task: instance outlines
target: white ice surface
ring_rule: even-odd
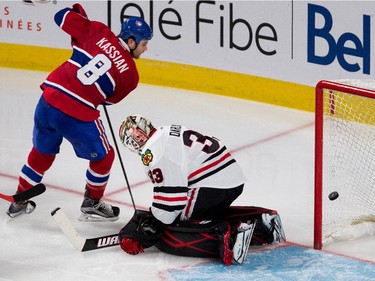
[[[156,126],[168,124],[181,124],[217,137],[225,142],[242,167],[248,179],[244,193],[235,201],[235,205],[255,205],[278,210],[283,222],[288,241],[310,247],[313,243],[314,115],[310,113],[232,98],[141,84],[133,93],[120,103],[107,109],[116,135],[122,119],[128,115],[138,113],[148,116]],[[44,183],[49,187],[45,193],[34,200],[37,204],[36,210],[30,215],[11,220],[5,214],[9,202],[0,201],[0,280],[36,280],[40,281],[81,280],[171,280],[167,270],[185,267],[207,261],[203,259],[171,256],[153,248],[147,249],[142,255],[130,256],[117,247],[83,253],[77,252],[58,228],[50,216],[51,211],[58,207],[63,208],[81,234],[88,237],[117,233],[133,214],[133,209],[119,161],[115,161],[106,193],[108,201],[121,207],[120,221],[108,223],[83,223],[78,221],[84,188],[87,161],[76,158],[70,144],[64,141],[60,153],[51,169],[45,174]],[[0,69],[0,127],[2,131],[0,138],[0,189],[3,194],[14,194],[16,187],[18,174],[30,151],[34,109],[41,93],[39,85],[49,73],[6,69]],[[119,144],[126,171],[137,208],[146,208],[151,204],[152,185],[148,182],[138,157]],[[375,237],[369,237],[364,239],[335,243],[328,246],[326,250],[361,259],[375,262]],[[102,121],[107,124],[106,117],[102,111]],[[107,133],[113,144],[109,128]]]

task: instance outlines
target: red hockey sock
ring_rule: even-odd
[[[55,159],[56,155],[52,155],[44,154],[39,152],[33,147],[28,156],[27,164],[22,168],[21,173],[19,177],[19,182],[17,190],[19,192],[24,191],[28,189],[37,183],[41,182],[45,172],[50,168]]]
[[[114,159],[114,152],[112,146],[108,154],[104,158],[99,161],[90,161],[89,168],[86,174],[86,189],[88,193],[87,195],[91,198],[96,199],[100,199],[103,195],[109,178],[110,172]]]

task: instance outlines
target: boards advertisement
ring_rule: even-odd
[[[154,37],[149,43],[149,49],[142,58],[174,65],[213,70],[232,75],[239,74],[251,77],[250,84],[257,88],[275,84],[285,82],[289,90],[291,84],[313,87],[321,80],[352,79],[373,79],[375,75],[374,37],[375,24],[374,19],[375,1],[216,1],[208,0],[190,1],[168,0],[122,1],[88,1],[30,0],[28,5],[20,1],[0,1],[0,44],[11,44],[70,50],[70,38],[54,22],[53,17],[58,10],[78,2],[84,7],[90,19],[106,23],[117,34],[123,21],[131,15],[143,17],[153,29]],[[255,78],[266,79],[259,84]],[[1,56],[8,56],[2,52]]]

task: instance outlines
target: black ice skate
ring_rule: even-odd
[[[79,219],[79,220],[84,221],[113,221],[118,220],[120,211],[118,207],[110,205],[111,204],[106,203],[100,199],[100,200],[87,197],[86,196],[81,206],[81,210],[82,214]]]
[[[29,214],[33,212],[36,206],[35,202],[34,202],[30,200],[29,201],[17,202],[12,202],[7,211],[8,216],[12,218],[14,218],[23,214]]]

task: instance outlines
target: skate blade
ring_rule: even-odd
[[[92,214],[88,214],[82,213],[78,219],[79,221],[86,222],[105,222],[112,221],[116,221],[120,218],[117,216],[118,217],[114,217],[106,218],[98,215]]]

